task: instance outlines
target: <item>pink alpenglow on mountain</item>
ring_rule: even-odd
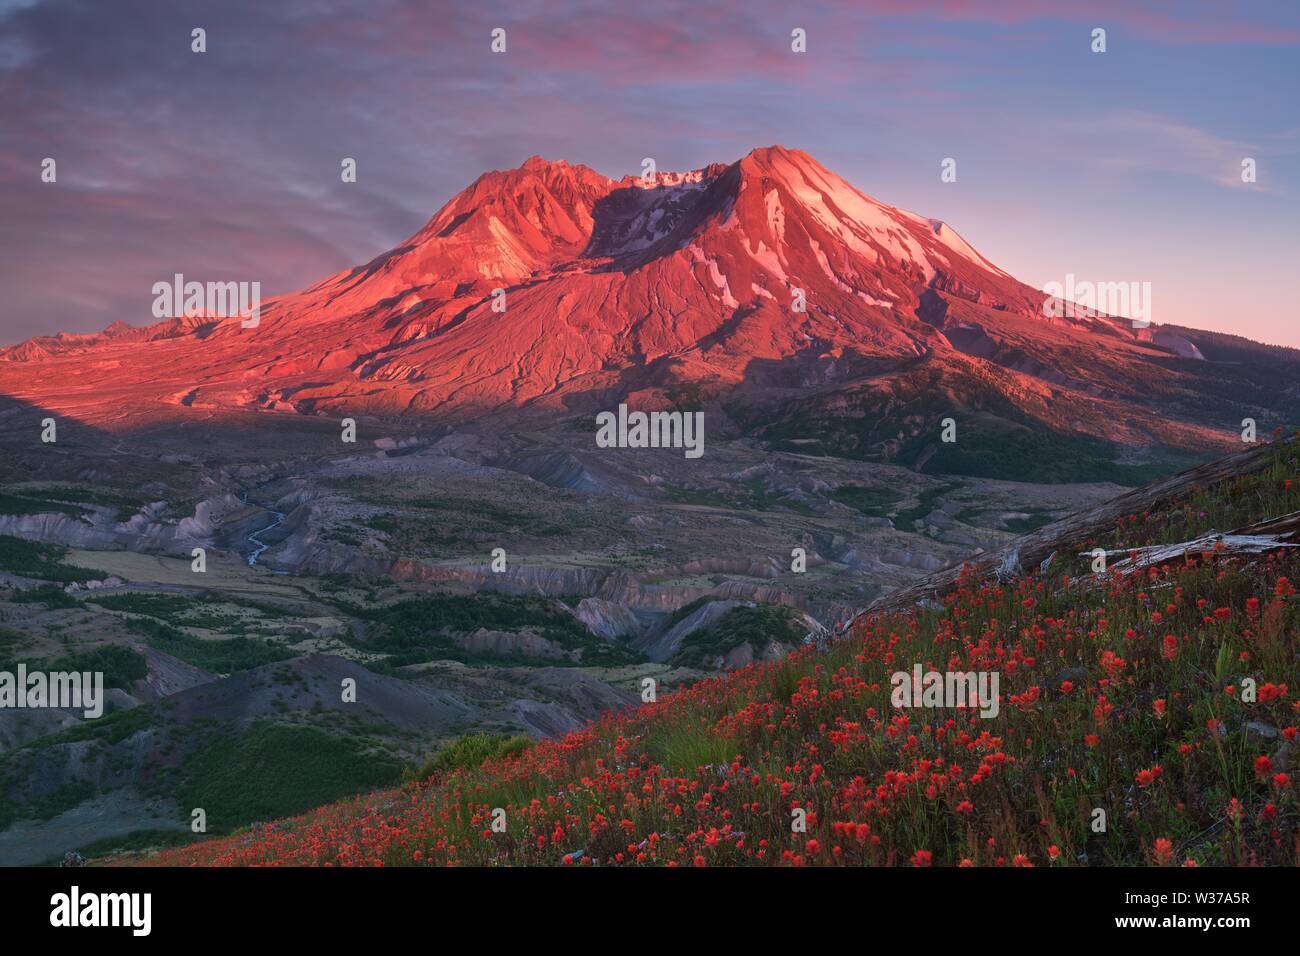
[[[938,407],[991,411],[1006,405],[1031,422],[1114,440],[1202,447],[1223,441],[1223,424],[1210,428],[1188,409],[1202,390],[1197,347],[1161,329],[1135,330],[1121,318],[1050,318],[1042,295],[979,255],[950,225],[873,200],[801,151],[774,146],[692,172],[613,180],[580,165],[529,158],[520,168],[483,174],[400,246],[299,292],[263,301],[258,327],[244,328],[237,319],[179,318],[135,328],[119,321],[97,335],[43,337],[0,351],[0,394],[110,430],[143,423],[242,410],[330,415],[417,416],[455,420],[500,413],[593,414],[626,401],[647,407],[692,401],[723,404],[739,429],[767,428],[789,416],[836,416],[926,423]],[[874,433],[850,438],[880,450],[896,438]],[[160,280],[174,271],[160,262]]]

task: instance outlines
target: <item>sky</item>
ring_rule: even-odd
[[[1300,347],[1300,308],[1290,286],[1300,260],[1300,3],[1238,2],[826,0],[819,2],[629,0],[607,3],[360,0],[0,0],[0,346],[42,333],[98,331],[114,321],[149,323],[153,284],[180,271],[188,280],[260,280],[263,296],[293,291],[398,245],[483,171],[515,167],[532,155],[583,163],[611,177],[640,173],[644,156],[664,170],[697,168],[776,143],[805,150],[871,197],[948,223],[990,260],[1024,282],[1150,282],[1152,319]],[[344,156],[357,162],[357,182],[340,180]],[[190,49],[195,27],[206,30],[207,53]],[[806,53],[790,49],[795,28],[806,30]],[[941,163],[956,159],[956,181],[941,181]],[[495,28],[505,29],[506,52],[490,50]],[[56,160],[56,182],[40,178],[46,157]],[[1105,29],[1106,52],[1092,52],[1095,28]],[[1255,162],[1256,182],[1241,182],[1245,158]]]

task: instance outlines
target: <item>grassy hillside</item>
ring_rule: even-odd
[[[1132,573],[1093,575],[1086,552],[1097,546],[1127,551],[1300,511],[1297,444],[1286,441],[1270,448],[1261,469],[1124,519],[1095,540],[1064,542],[1047,570],[1001,584],[964,579],[934,607],[859,618],[849,635],[828,645],[711,680],[565,737],[388,791],[332,805],[275,826],[156,855],[150,861],[170,864],[911,865],[1294,865],[1300,861],[1300,806],[1295,783],[1300,681],[1300,558],[1287,548],[1249,556],[1214,548]],[[970,709],[904,709],[891,706],[891,675],[917,664],[940,671],[997,671],[1002,699],[998,716],[985,719]],[[490,827],[497,808],[504,810],[505,832]]]

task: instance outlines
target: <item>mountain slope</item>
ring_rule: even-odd
[[[409,240],[370,262],[263,304],[260,325],[246,330],[235,320],[181,317],[136,330],[120,323],[97,335],[41,337],[0,352],[0,392],[34,406],[116,430],[149,421],[217,417],[239,408],[332,415],[421,415],[454,420],[494,413],[587,414],[626,399],[643,405],[702,404],[723,412],[710,426],[783,443],[796,431],[806,450],[924,465],[936,450],[931,437],[940,419],[952,414],[973,426],[968,450],[1027,440],[1065,461],[1114,460],[1119,446],[1203,452],[1224,446],[1243,416],[1256,417],[1264,428],[1300,417],[1300,374],[1279,389],[1255,386],[1251,360],[1205,361],[1185,332],[1130,328],[1118,319],[1048,319],[1041,294],[988,262],[948,225],[871,200],[803,152],[776,146],[754,151],[733,164],[616,182],[582,166],[531,158],[517,169],[487,173],[454,198]],[[935,463],[953,470],[992,468],[958,457]],[[1300,373],[1300,357],[1290,350],[1269,360]],[[1079,438],[1110,444],[1074,448]]]
[[[1296,865],[1300,833],[1300,797],[1294,785],[1300,667],[1297,442],[1290,439],[1228,465],[1209,484],[1183,483],[1168,494],[1154,490],[1147,510],[1065,543],[1041,571],[987,582],[964,576],[928,608],[909,607],[864,616],[839,640],[690,688],[521,753],[236,835],[145,859],[162,864],[273,865],[1142,865]],[[993,715],[962,707],[910,710],[893,701],[892,676],[923,670],[998,673],[1001,700]],[[1122,552],[1263,522],[1290,529],[1258,553],[1199,545],[1147,564],[1091,574],[1091,548]],[[505,831],[489,826],[497,809],[504,811]]]

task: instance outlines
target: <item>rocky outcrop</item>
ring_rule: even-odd
[[[574,718],[587,721],[607,712],[639,703],[639,697],[631,691],[611,685],[581,670],[569,667],[533,667],[510,669],[509,674],[525,682],[534,695],[558,705]]]
[[[781,570],[774,558],[750,559],[733,559],[717,557],[710,557],[687,562],[681,570],[687,574],[734,574],[759,578],[775,578],[780,575]]]
[[[523,474],[552,487],[578,491],[596,493],[608,491],[608,486],[591,472],[584,463],[573,455],[565,452],[550,452],[518,456],[492,461],[493,466]]]
[[[569,651],[554,642],[528,630],[508,632],[480,628],[471,633],[454,635],[453,639],[457,645],[472,654],[505,657],[525,657],[555,660],[579,660],[577,652]]]
[[[0,534],[72,548],[90,550],[110,550],[125,549],[146,553],[158,553],[188,556],[193,546],[211,547],[225,516],[246,508],[234,495],[222,495],[197,502],[193,514],[177,520],[168,520],[162,502],[150,504],[124,521],[118,521],[117,509],[103,506],[82,505],[88,513],[80,518],[60,513],[26,515],[0,515]]]
[[[132,649],[144,656],[148,669],[147,677],[132,686],[132,695],[142,702],[159,699],[217,679],[216,675],[181,660],[147,645],[135,645]]]
[[[707,602],[664,631],[649,634],[633,643],[632,647],[656,662],[665,662],[676,654],[686,637],[713,625],[729,611],[738,606],[752,605],[750,601],[720,600]]]
[[[582,727],[583,722],[557,704],[529,699],[519,699],[510,703],[505,711],[513,721],[524,726],[531,735],[546,737],[557,737]]]
[[[531,565],[514,565],[499,573],[493,572],[487,561],[480,565],[457,566],[449,565],[434,565],[416,560],[402,558],[387,564],[387,572],[397,580],[420,581],[430,583],[457,582],[479,589],[495,589],[553,595],[570,594],[594,594],[609,573],[598,569]]]
[[[607,641],[616,642],[626,638],[634,638],[640,636],[643,631],[642,624],[632,611],[623,605],[597,598],[583,598],[574,610],[574,615],[590,632]]]

